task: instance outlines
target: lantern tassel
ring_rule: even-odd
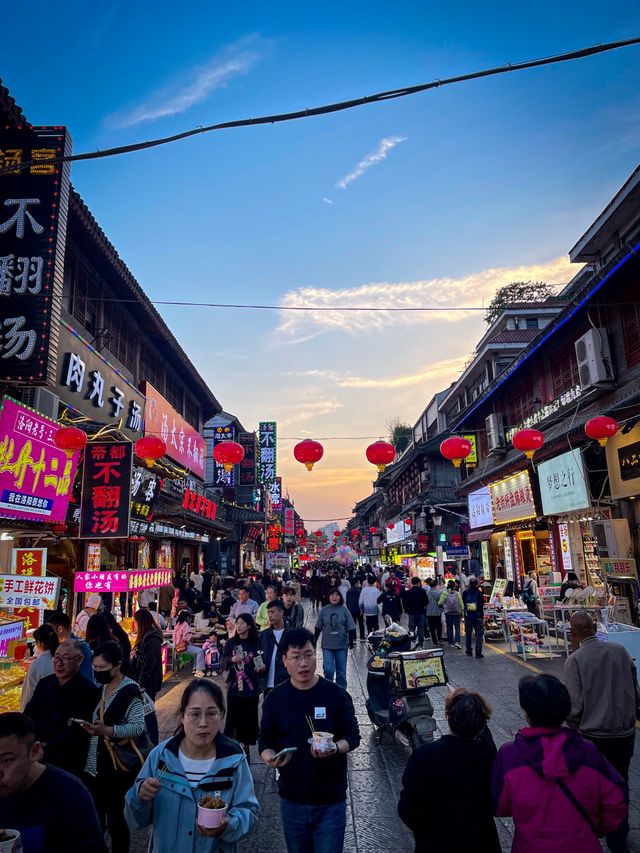
[[[305,462],[304,464],[308,471],[312,471],[314,466],[314,463],[312,462]]]
[[[386,469],[386,465],[384,464],[378,464],[377,467],[377,469],[379,473],[383,473]]]

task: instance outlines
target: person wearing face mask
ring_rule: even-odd
[[[109,740],[135,739],[145,732],[144,708],[139,686],[131,679],[122,674],[123,657],[121,648],[115,641],[107,641],[95,649],[93,661],[95,679],[102,688],[102,695],[94,711],[92,722],[82,726],[91,737],[85,772],[102,827],[108,827],[112,842],[112,853],[128,853],[130,838],[129,830],[123,814],[125,793],[135,781],[135,772],[125,772],[115,766]]]

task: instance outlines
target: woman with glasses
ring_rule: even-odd
[[[225,710],[223,694],[218,685],[205,679],[196,679],[191,682],[183,692],[179,708],[180,727],[174,737],[162,743],[150,753],[135,783],[126,796],[126,818],[132,830],[152,826],[152,845],[154,853],[203,853],[208,850],[234,853],[240,840],[249,834],[256,824],[259,810],[250,769],[241,746],[221,732]],[[197,825],[198,802],[205,796],[218,796],[226,802],[227,810],[220,826],[215,829],[207,829]]]

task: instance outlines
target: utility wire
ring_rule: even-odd
[[[640,37],[595,45],[574,51],[517,63],[513,63],[416,85],[385,91],[354,99],[291,112],[223,122],[199,127],[173,135],[137,143],[84,153],[58,157],[46,162],[51,163],[73,162],[98,159],[144,150],[182,140],[197,135],[214,131],[258,125],[273,124],[318,116],[412,95],[436,88],[482,78],[590,57],[597,54],[640,44]],[[20,166],[14,165],[0,170],[0,176],[29,168],[33,161],[23,161]]]

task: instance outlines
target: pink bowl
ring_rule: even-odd
[[[219,827],[226,812],[227,806],[222,809],[210,809],[199,805],[197,821],[198,825],[208,829],[213,829]]]

